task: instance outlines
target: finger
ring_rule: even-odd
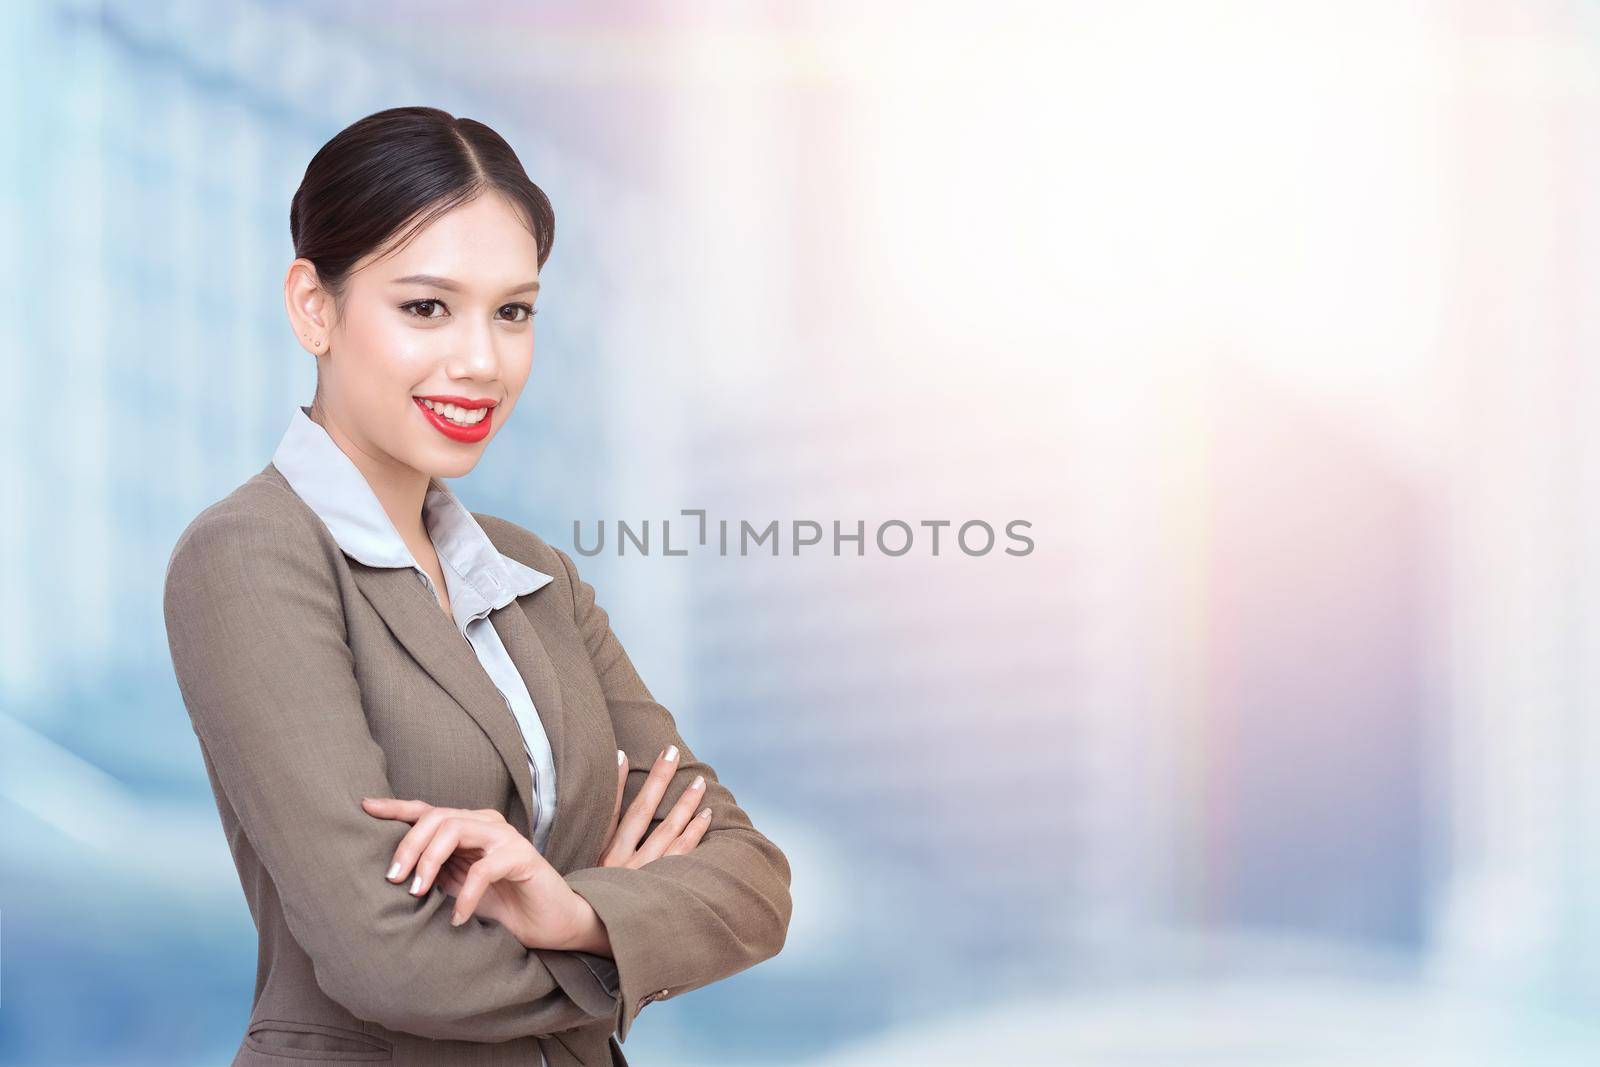
[[[632,855],[637,843],[648,827],[667,787],[678,769],[679,753],[677,745],[669,745],[657,759],[640,790],[619,821],[616,837],[611,851],[613,856],[624,859]]]
[[[505,842],[507,834],[516,833],[505,823],[478,817],[473,812],[462,812],[441,822],[417,860],[416,872],[410,891],[415,896],[425,895],[435,883],[440,873],[454,856],[466,859],[469,853],[474,857]]]
[[[624,750],[618,749],[617,756],[618,760],[617,771],[617,786],[610,823],[613,828],[618,824],[630,768],[626,754]]]
[[[402,882],[410,877],[414,863],[431,837],[437,825],[446,815],[446,809],[430,808],[431,809],[415,820],[411,828],[404,834],[393,855],[391,864],[385,877],[392,882]]]
[[[413,823],[433,807],[424,801],[392,798],[376,798],[364,797],[362,803],[364,810],[378,818],[396,819]]]
[[[467,817],[485,824],[505,823],[496,811],[487,813],[481,810],[437,807],[431,806],[402,838],[397,846],[389,869],[386,876],[391,882],[401,882],[410,876],[415,863],[432,838],[440,822],[451,817]]]
[[[365,810],[376,817],[414,822],[434,807],[426,801],[391,798],[362,797],[362,805]],[[470,814],[492,820],[504,820],[504,815],[497,809],[458,809],[464,814]]]
[[[412,891],[416,896],[426,894],[440,871],[455,856],[470,862],[482,854],[521,838],[519,834],[505,822],[476,817],[468,811],[443,822],[418,859]]]
[[[665,817],[630,859],[630,863],[637,859],[640,866],[662,856],[666,849],[684,830],[700,805],[705,791],[705,780],[703,775],[697,775],[688,788],[684,789]]]
[[[708,806],[701,809],[678,837],[668,846],[662,855],[673,855],[689,853],[700,842],[711,823],[711,808]]]
[[[463,857],[463,852],[457,851],[443,864],[436,878],[436,883],[443,893],[453,896],[458,896],[469,864]]]
[[[424,895],[430,890],[439,871],[459,847],[483,847],[478,842],[471,839],[487,828],[487,824],[469,817],[452,817],[441,822],[430,840],[419,856],[416,865],[416,872],[409,891],[416,896]]]
[[[617,749],[617,787],[607,835],[601,847],[601,866],[609,865],[610,853],[616,840],[619,817],[630,767],[624,750]]]
[[[452,925],[459,925],[472,915],[489,886],[507,874],[517,862],[517,858],[507,852],[491,852],[471,864],[466,872],[452,912]]]

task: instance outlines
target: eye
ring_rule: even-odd
[[[421,299],[408,302],[401,305],[402,309],[417,317],[428,318],[436,318],[441,316],[420,312],[414,309],[423,308],[444,307],[443,302],[433,299]]]
[[[530,321],[532,317],[537,314],[537,309],[526,303],[519,302],[506,305],[500,310],[504,311],[508,309],[516,310],[520,310],[522,313],[520,317],[510,319],[509,321],[518,322]]]

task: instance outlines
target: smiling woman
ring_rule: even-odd
[[[313,158],[291,205],[290,224],[297,256],[285,281],[285,300],[290,319],[318,364],[312,417],[366,457],[389,456],[408,467],[454,477],[469,471],[492,436],[510,415],[531,371],[539,274],[554,241],[554,215],[547,197],[527,176],[508,144],[474,120],[442,118],[426,109],[397,109],[369,117],[337,136]]]
[[[481,124],[424,107],[381,111],[345,129],[314,156],[290,212],[296,255],[283,283],[287,313],[319,369],[313,404],[296,408],[271,463],[187,525],[167,564],[164,610],[173,663],[260,940],[255,1004],[234,1064],[286,1066],[337,1061],[566,1067],[626,1063],[619,1046],[643,1005],[723,979],[779,952],[791,914],[788,859],[758,830],[644,685],[570,557],[512,521],[468,510],[441,479],[468,473],[513,410],[532,370],[534,299],[555,230],[550,206],[501,137]]]

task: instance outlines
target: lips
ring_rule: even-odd
[[[413,396],[414,404],[432,426],[442,434],[455,442],[472,443],[485,439],[489,434],[493,418],[493,410],[498,401],[446,395],[425,397]],[[487,413],[476,424],[469,426],[459,425],[427,407],[425,400],[440,404],[453,404],[459,408],[472,410],[488,409]]]
[[[458,407],[470,409],[489,408],[495,407],[498,401],[487,398],[476,399],[452,395],[427,395],[416,398],[430,401],[440,404],[453,404]]]

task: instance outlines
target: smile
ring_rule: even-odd
[[[413,400],[433,427],[452,440],[470,443],[485,439],[491,427],[491,414],[497,402],[459,397],[423,397],[414,396]]]

